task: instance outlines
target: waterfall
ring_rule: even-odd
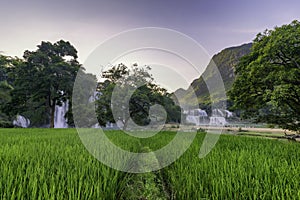
[[[64,118],[66,117],[64,117],[68,110],[69,103],[68,99],[66,102],[62,102],[62,105],[60,106],[56,105],[55,107],[54,124],[54,128],[68,128],[67,120]]]
[[[16,119],[13,121],[13,125],[18,127],[27,128],[30,124],[30,120],[21,115],[17,115]]]
[[[191,123],[192,123],[198,126],[198,125],[205,124],[206,122],[206,120],[208,116],[205,110],[197,109],[193,109],[195,110],[191,110],[184,112],[187,114],[186,118],[186,122]]]
[[[187,115],[186,120],[188,122],[193,124],[198,125],[200,124],[199,120],[199,116],[197,116]]]
[[[186,122],[194,124],[198,126],[201,125],[208,125],[219,126],[223,126],[227,124],[226,118],[228,118],[233,117],[233,113],[227,110],[218,109],[214,109],[212,110],[212,114],[209,118],[206,111],[201,109],[192,109],[194,110],[190,110],[184,111],[184,114],[186,114]]]
[[[225,117],[225,116],[224,112],[220,109],[213,109],[212,112],[212,116]]]
[[[199,116],[201,116],[201,117],[207,117],[208,115],[207,115],[207,112],[205,110],[198,109],[194,110],[194,113],[197,115],[198,114]],[[196,113],[195,113],[196,112]]]
[[[227,123],[226,119],[224,118],[226,117],[217,116],[213,116],[211,117],[210,118],[210,125],[214,125],[219,126],[226,125]]]
[[[226,118],[228,114],[229,116],[229,113],[225,111],[225,114],[222,110],[218,109],[213,109],[212,114],[212,116],[210,118],[210,123],[208,124],[218,126],[222,126],[227,124],[227,122],[225,118],[225,116]]]
[[[227,119],[228,118],[233,117],[233,113],[227,110],[225,110],[226,114]]]

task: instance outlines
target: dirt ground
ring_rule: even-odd
[[[288,134],[292,134],[296,133],[291,131],[275,128],[258,128],[246,127],[242,127],[241,130],[246,131],[252,132],[265,133],[280,133],[284,135],[285,131]],[[239,131],[239,128],[237,127],[213,127],[203,126],[198,127],[200,128],[214,130],[218,130],[220,129],[232,131]]]

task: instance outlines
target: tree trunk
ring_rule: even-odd
[[[54,128],[55,113],[55,108],[56,102],[54,99],[52,102],[51,108],[50,123],[50,128]]]

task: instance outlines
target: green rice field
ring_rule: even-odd
[[[203,160],[198,157],[199,152],[205,133],[199,133],[190,147],[181,157],[172,164],[158,171],[140,174],[134,174],[117,171],[106,166],[90,155],[81,142],[75,129],[0,129],[0,199],[76,199],[80,200],[87,199],[182,199],[296,199],[300,199],[300,143],[251,137],[228,135],[222,135],[214,149]],[[107,131],[106,134],[112,142],[125,149],[135,152],[151,151],[162,147],[173,139],[175,132],[162,132],[150,138],[144,139],[134,138],[126,135],[121,131]]]

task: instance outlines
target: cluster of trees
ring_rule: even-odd
[[[251,118],[258,122],[264,122],[277,125],[282,128],[300,132],[300,21],[294,21],[290,24],[281,26],[258,34],[254,40],[251,48],[251,52],[241,58],[235,69],[236,77],[232,87],[228,93],[233,105],[233,109],[240,112],[243,118]],[[69,111],[66,116],[70,125],[74,125],[72,110],[72,94],[74,81],[78,72],[83,72],[88,79],[83,79],[86,86],[89,79],[91,84],[97,81],[95,76],[85,74],[83,69],[77,60],[77,50],[68,42],[62,40],[53,44],[49,42],[42,42],[36,51],[25,51],[22,59],[0,55],[0,127],[9,127],[13,118],[18,114],[30,119],[32,126],[39,126],[49,124],[53,128],[55,107],[69,100]],[[88,116],[90,111],[95,111],[100,125],[105,125],[109,122],[121,121],[125,129],[131,119],[138,125],[146,125],[155,119],[165,115],[166,122],[180,122],[181,116],[181,108],[174,103],[171,95],[164,89],[155,84],[148,67],[141,68],[136,65],[130,67],[120,64],[102,73],[103,82],[97,83],[98,96],[93,109],[85,108],[86,112],[80,113],[84,118],[84,113]],[[157,104],[164,106],[164,111],[157,109],[154,113],[152,109]],[[84,87],[79,93],[85,93]],[[82,121],[87,125],[92,125],[86,121]]]
[[[66,117],[70,126],[74,125],[72,110],[72,98],[73,86],[77,73],[80,71],[93,82],[97,78],[90,74],[86,74],[77,60],[77,50],[68,42],[61,40],[55,43],[43,42],[38,46],[37,51],[25,51],[22,59],[9,57],[0,55],[0,127],[8,127],[12,126],[12,121],[18,113],[31,120],[31,126],[42,126],[49,125],[52,129],[54,126],[55,106],[67,101],[69,102],[69,110],[65,117]],[[115,122],[116,116],[113,116],[111,106],[111,95],[116,85],[122,83],[122,87],[130,84],[135,90],[131,96],[128,96],[129,91],[123,90],[119,97],[123,100],[128,98],[129,101],[128,114],[121,110],[121,114],[117,111],[118,118],[126,125],[129,118],[132,118],[138,125],[145,125],[150,122],[149,109],[153,104],[159,104],[166,107],[167,117],[167,121],[172,121],[176,122],[180,121],[181,115],[180,107],[175,105],[169,93],[155,84],[149,72],[150,68],[140,68],[135,64],[130,70],[127,66],[120,64],[102,73],[102,77],[105,81],[97,84],[98,94],[102,94],[95,102],[98,121],[100,125],[106,125],[107,122]],[[141,81],[145,83],[140,87],[136,87]]]
[[[102,79],[106,80],[98,84],[97,88],[100,94],[100,96],[96,102],[96,111],[100,125],[104,125],[108,122],[114,123],[118,120],[123,123],[123,128],[126,129],[128,125],[129,120],[133,120],[134,123],[140,126],[148,125],[151,121],[158,121],[165,116],[165,122],[180,122],[181,118],[181,107],[175,104],[170,93],[153,82],[154,81],[149,71],[151,69],[148,65],[142,68],[135,64],[130,68],[122,64],[120,64],[102,73]],[[166,113],[162,113],[163,111],[159,109],[151,112],[151,107],[157,105],[163,106],[163,108]],[[107,99],[111,99],[113,101],[107,101]]]
[[[8,115],[3,112],[6,108],[6,105],[11,101],[11,97],[10,92],[13,90],[12,83],[11,79],[8,76],[10,70],[12,65],[13,60],[11,58],[1,55],[0,56],[0,127],[10,127],[11,125]]]
[[[277,27],[273,30],[267,30],[263,33],[259,33],[255,39],[250,53],[242,58],[239,64],[236,68],[236,79],[229,93],[230,98],[234,101],[234,109],[239,109],[242,113],[242,117],[247,118],[251,118],[258,122],[264,122],[277,125],[282,128],[295,131],[300,132],[300,21],[294,21],[290,24]]]
[[[42,42],[36,51],[24,51],[23,59],[7,57],[2,55],[0,58],[1,95],[0,99],[1,103],[0,111],[1,115],[1,126],[4,127],[11,126],[11,121],[18,113],[30,119],[32,126],[39,126],[47,124],[50,124],[50,127],[54,127],[54,120],[55,106],[61,104],[71,97],[72,93],[72,86],[80,66],[79,62],[77,60],[77,50],[68,42],[62,40],[53,44],[49,42]]]

